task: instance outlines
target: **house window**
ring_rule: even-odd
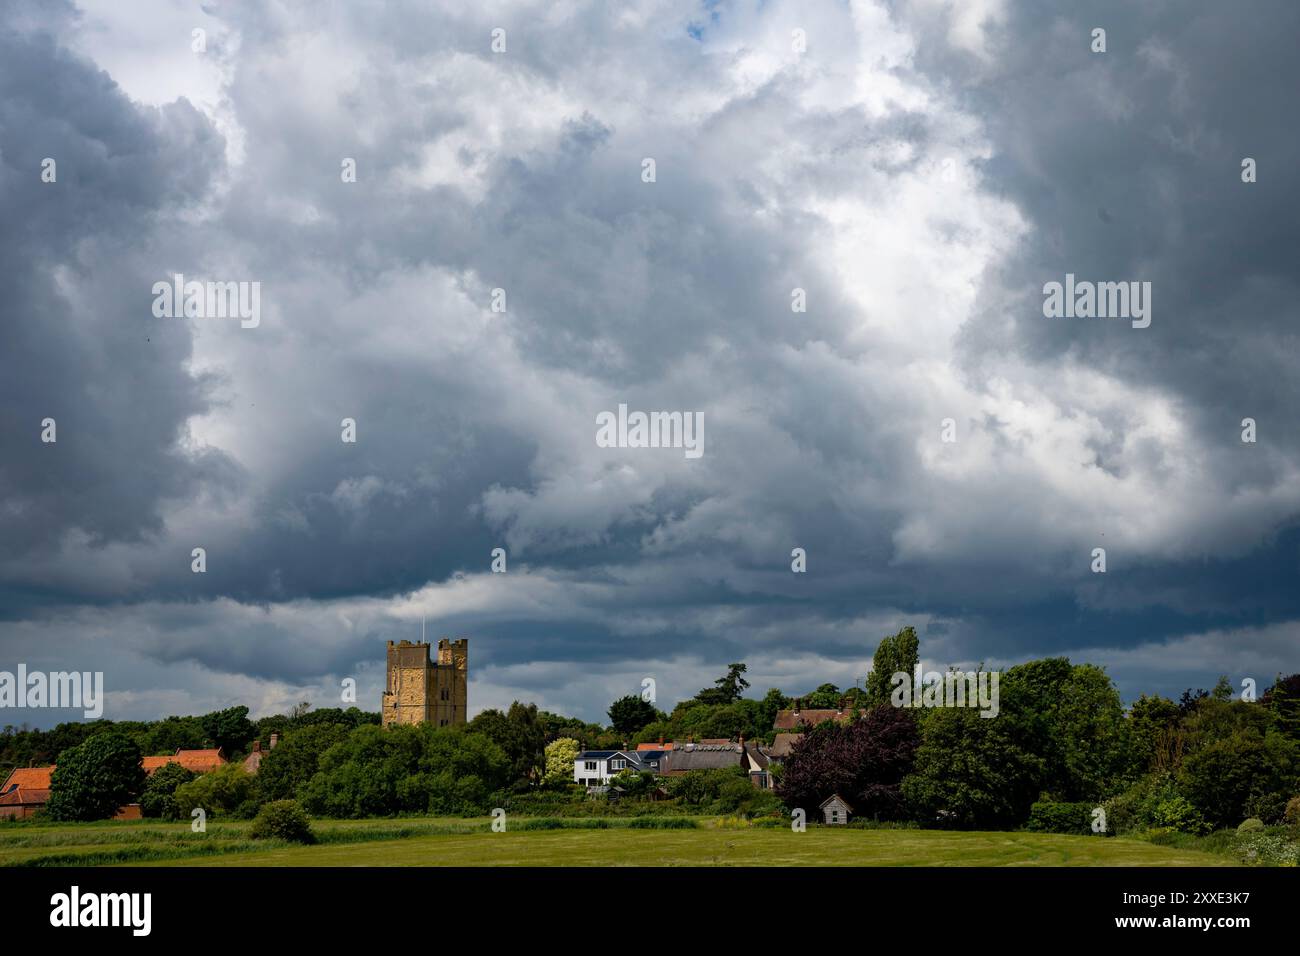
[[[594,772],[597,768],[597,761],[586,761],[584,765],[584,770]]]
[[[839,823],[839,810],[832,810],[831,815],[831,819],[832,823]]]
[[[626,766],[626,760],[622,759],[615,759],[610,762],[611,769],[616,771],[624,769]]]

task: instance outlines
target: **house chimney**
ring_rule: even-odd
[[[253,741],[253,745],[252,749],[254,753],[260,752],[260,740]]]
[[[271,734],[270,738],[269,747],[270,749],[274,749],[278,745],[280,738],[280,734],[277,732]]]
[[[663,749],[664,742],[664,736],[660,735],[658,739],[659,749]]]
[[[622,744],[622,748],[623,752],[628,750],[628,745],[627,741],[623,741]]]

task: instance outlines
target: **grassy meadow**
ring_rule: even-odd
[[[393,820],[313,821],[319,843],[305,846],[249,838],[247,821],[211,822],[205,834],[192,833],[189,824],[140,821],[85,824],[13,824],[0,826],[0,866],[178,865],[183,866],[1050,866],[1232,866],[1234,860],[1196,848],[1159,845],[1138,839],[1090,837],[1026,832],[966,832],[908,829],[830,828],[812,825],[803,833],[792,833],[788,826],[762,827],[731,819],[701,817],[676,820],[671,828],[640,828],[626,818],[575,820],[514,817],[507,832],[492,832],[489,819],[418,818]]]

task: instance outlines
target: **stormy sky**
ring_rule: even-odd
[[[246,703],[256,715],[340,703],[340,681],[356,678],[360,706],[378,710],[386,639],[468,637],[471,712],[521,699],[592,720],[651,676],[665,707],[744,660],[756,693],[862,681],[880,636],[914,624],[926,665],[1005,665],[1057,653],[1107,666],[1125,697],[1300,671],[1300,352],[1297,348],[1300,7],[1291,0],[1252,3],[891,0],[811,3],[743,2],[221,3],[7,0],[0,20],[0,669],[104,671],[109,719],[149,719]],[[1151,322],[1043,316],[1043,285],[1069,275],[1092,282],[1151,282]],[[261,283],[261,321],[154,316],[152,286],[179,273],[192,280]],[[595,417],[619,407],[701,413],[705,450],[599,447]],[[0,723],[55,724],[67,711],[0,712]],[[507,550],[507,572],[491,572],[492,549]],[[807,572],[791,571],[791,549],[806,550]],[[193,548],[206,549],[207,572],[191,571]],[[342,419],[356,420],[357,442],[341,441]]]

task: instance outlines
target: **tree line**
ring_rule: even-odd
[[[721,738],[772,742],[776,714],[800,699],[803,712],[844,708],[844,719],[806,728],[785,761],[772,764],[776,794],[755,794],[740,768],[668,780],[624,773],[617,789],[628,800],[656,800],[720,812],[780,813],[800,807],[810,815],[833,792],[849,801],[858,817],[952,827],[1006,828],[1066,818],[1071,828],[1083,827],[1086,811],[1103,810],[1109,831],[1160,826],[1194,833],[1237,824],[1247,817],[1274,823],[1300,807],[1300,674],[1279,678],[1255,701],[1240,700],[1224,677],[1212,690],[1186,691],[1178,701],[1145,694],[1126,709],[1105,670],[1059,657],[1030,661],[1001,673],[999,714],[990,720],[971,707],[906,708],[892,701],[891,674],[915,671],[920,644],[912,628],[881,640],[863,688],[824,684],[797,699],[771,688],[761,698],[747,697],[746,665],[734,662],[717,681],[665,712],[635,694],[611,702],[604,726],[548,712],[530,703],[483,711],[462,727],[379,726],[379,715],[354,708],[313,710],[304,703],[287,714],[251,720],[245,707],[147,722],[98,721],[62,724],[48,731],[6,727],[0,735],[0,765],[58,764],[46,813],[54,819],[99,819],[137,800],[145,817],[187,818],[197,806],[212,814],[248,817],[269,802],[294,799],[316,816],[359,817],[404,814],[480,814],[496,806],[584,799],[572,782],[573,761],[582,749],[615,749],[660,739]],[[142,756],[220,745],[231,763],[200,776],[172,763],[145,778]],[[264,750],[256,775],[241,765],[256,740]],[[282,737],[276,749],[266,749],[272,732]]]

